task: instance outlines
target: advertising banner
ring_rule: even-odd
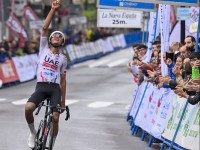
[[[161,56],[163,56],[164,52],[168,51],[169,49],[169,44],[170,28],[170,14],[169,16],[170,12],[170,5],[168,5],[160,4],[159,6],[160,22],[161,34],[160,32],[161,36]],[[168,70],[167,66],[164,62],[163,57],[161,57],[161,68],[162,76],[168,75]]]
[[[19,78],[20,82],[24,82],[35,78],[36,73],[35,68],[35,63],[34,63],[29,55],[25,55],[27,56],[15,57],[14,56],[13,61],[17,71]]]
[[[199,12],[199,7],[191,7],[189,12],[189,16],[191,16],[185,21],[185,25],[186,33],[185,31],[186,36],[189,35],[191,35],[195,37],[196,39],[197,35],[198,20]]]
[[[145,90],[146,85],[147,83],[146,82],[142,82],[142,83],[143,84],[139,85],[138,89],[139,87],[138,93],[137,91],[136,99],[135,99],[130,112],[130,116],[132,116],[135,120],[135,116],[139,106],[142,96]]]
[[[161,89],[163,90],[159,92],[162,92],[161,103],[160,109],[158,109],[157,114],[157,118],[156,116],[155,122],[150,131],[150,134],[156,138],[161,139],[161,136],[167,124],[167,119],[172,109],[173,99],[173,98],[175,95],[173,91],[169,89]]]
[[[190,18],[190,8],[178,7],[177,10],[177,20],[186,20]]]
[[[98,0],[97,3],[97,7],[100,8],[114,8],[129,9],[139,10],[148,11],[155,11],[155,4],[151,3],[147,3],[135,0],[136,1],[131,0],[133,1],[127,0]]]
[[[161,105],[162,99],[162,94],[161,90],[160,90],[156,87],[151,84],[151,85],[147,91],[144,98],[143,103],[141,106],[140,110],[136,119],[135,124],[139,126],[144,130],[149,133],[150,133],[151,128],[154,126],[158,113],[159,109]]]
[[[150,62],[152,51],[152,43],[153,43],[155,39],[154,39],[159,33],[159,23],[160,25],[159,20],[160,19],[155,16],[157,16],[156,12],[150,12],[149,26],[148,31],[149,31],[148,42],[148,50],[146,54],[147,56],[145,62]]]
[[[141,26],[142,20],[142,12],[133,11],[129,10],[123,10],[105,9],[98,9],[97,20],[97,27],[105,27],[122,28],[142,28],[142,24]]]
[[[0,79],[3,84],[19,80],[19,79],[16,69],[12,60],[8,59],[7,58],[6,62],[2,63],[0,63]]]
[[[184,116],[184,120],[182,122],[180,127],[176,138],[175,143],[187,149],[195,150],[199,150],[199,144],[200,122],[200,105],[193,105],[189,104],[186,111]]]
[[[172,141],[176,130],[178,126],[179,121],[181,117],[181,115],[183,112],[183,110],[187,100],[184,98],[180,98],[176,95],[175,94],[173,101],[172,110],[169,115],[167,121],[167,125],[165,129],[163,135],[162,133],[162,137],[164,137],[164,138],[169,140]],[[186,119],[186,116],[184,116],[183,121]]]

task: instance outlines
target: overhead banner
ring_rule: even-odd
[[[199,0],[147,0],[149,1],[145,0],[139,0],[137,1],[149,3],[160,4],[168,4],[172,5],[185,6],[199,6]],[[136,1],[134,0],[128,0],[131,1]]]
[[[139,1],[135,0],[137,1],[123,0],[98,0],[97,3],[97,7],[100,8],[116,8],[127,9],[131,9],[147,11],[155,11],[155,4],[151,3],[147,3]]]
[[[142,24],[142,12],[133,11],[127,10],[123,10],[105,9],[98,9],[97,20],[97,27],[103,27],[120,28],[140,28],[142,27],[141,22]]]

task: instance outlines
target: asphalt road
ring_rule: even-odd
[[[132,59],[132,53],[130,49],[126,49],[114,53],[97,60],[93,60],[78,64],[69,69],[67,73],[67,90],[66,103],[70,106],[71,118],[68,122],[64,121],[65,114],[61,114],[60,125],[60,129],[55,146],[55,150],[140,150],[159,149],[158,145],[154,145],[151,148],[147,147],[147,141],[140,141],[140,134],[137,136],[132,136],[130,130],[129,122],[126,122],[127,108],[130,103],[133,87],[132,76],[127,72],[126,64]],[[29,130],[24,117],[24,104],[35,88],[36,80],[34,80],[21,84],[6,88],[0,90],[0,150],[29,150],[26,140],[29,134]],[[35,122],[37,128],[39,121],[43,115],[43,111],[41,111],[38,117],[36,115]]]

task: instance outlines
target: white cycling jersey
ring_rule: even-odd
[[[67,58],[62,54],[61,53],[57,54],[52,53],[50,49],[48,44],[48,40],[47,37],[41,37],[40,40],[39,57],[38,67],[37,72],[37,82],[51,82],[55,83],[60,84],[60,74],[65,74],[66,72],[67,62]]]

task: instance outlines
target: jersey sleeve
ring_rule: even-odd
[[[48,46],[48,41],[46,35],[45,37],[41,36],[40,39],[40,43],[39,52],[39,56],[41,56],[41,55],[45,50],[46,48],[44,47]]]
[[[60,74],[66,74],[67,68],[67,59],[64,55],[63,61],[60,72]]]

